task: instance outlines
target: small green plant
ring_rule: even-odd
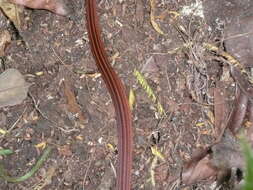
[[[246,163],[245,176],[245,183],[242,190],[253,190],[253,152],[250,145],[247,143],[245,139],[243,139],[241,144],[242,144],[243,151],[245,158]]]

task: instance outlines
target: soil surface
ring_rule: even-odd
[[[53,151],[45,163],[34,176],[21,183],[8,183],[3,180],[0,181],[0,189],[18,190],[39,189],[58,190],[104,190],[115,189],[115,169],[117,165],[117,135],[114,109],[111,99],[104,83],[97,69],[90,50],[87,33],[84,4],[83,0],[72,1],[72,12],[70,18],[59,16],[44,10],[23,9],[22,28],[16,30],[1,12],[1,29],[7,29],[13,37],[6,51],[6,55],[1,58],[1,71],[10,68],[17,68],[25,77],[27,82],[31,83],[29,90],[29,95],[22,104],[1,109],[0,114],[1,128],[5,130],[11,129],[10,133],[0,138],[1,147],[14,150],[15,154],[1,157],[1,161],[11,176],[20,176],[29,171],[43,151],[38,145],[43,142],[53,147]],[[124,83],[128,94],[130,90],[134,90],[135,100],[133,107],[134,157],[132,176],[132,190],[201,189],[209,189],[212,182],[208,181],[186,186],[169,183],[170,179],[180,173],[184,163],[190,159],[195,149],[204,148],[213,143],[216,137],[214,123],[214,89],[222,89],[227,94],[226,101],[229,106],[235,94],[235,84],[228,72],[228,66],[212,60],[212,56],[205,52],[201,44],[205,42],[215,43],[221,36],[221,32],[212,30],[201,15],[183,13],[184,7],[190,7],[196,0],[175,0],[171,1],[161,0],[156,0],[155,20],[165,35],[158,33],[150,23],[150,1],[134,0],[103,0],[98,2],[101,28],[107,52],[116,71]],[[157,110],[157,104],[152,101],[134,75],[135,69],[143,75],[167,114],[161,115]],[[164,158],[154,163],[154,156],[150,147],[156,147]]]

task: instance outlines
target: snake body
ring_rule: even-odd
[[[100,72],[110,94],[115,108],[118,136],[118,147],[119,157],[117,173],[117,181],[116,190],[130,190],[132,161],[132,131],[131,112],[129,106],[127,97],[124,86],[114,70],[110,64],[108,57],[106,53],[104,44],[101,38],[101,30],[99,24],[99,19],[97,13],[97,9],[96,0],[86,0],[86,14],[88,34],[90,43],[91,50],[97,66]]]

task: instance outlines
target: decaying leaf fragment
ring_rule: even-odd
[[[7,0],[0,0],[0,8],[4,13],[13,23],[17,29],[19,29],[21,24],[20,14],[22,11],[22,9],[18,6],[12,3],[11,3]]]
[[[31,8],[36,9],[43,9],[48,10],[55,13],[60,15],[64,15],[64,16],[68,14],[69,12],[67,8],[65,2],[64,4],[64,0],[9,0],[10,2],[21,5]]]
[[[79,107],[78,102],[77,104],[76,98],[74,94],[71,89],[70,84],[66,79],[63,83],[64,84],[63,88],[64,86],[64,95],[66,96],[67,102],[67,107],[68,111],[72,113],[73,114],[78,117],[81,122],[86,122],[86,120],[82,112]]]
[[[156,3],[155,0],[150,0],[150,5],[151,9],[150,14],[150,20],[153,27],[157,32],[163,35],[165,34],[160,28],[158,24],[156,23],[155,18],[155,13],[154,15],[155,7]]]
[[[5,31],[0,31],[0,57],[5,55],[5,51],[6,47],[10,42],[11,40],[11,36],[7,30],[3,30]]]
[[[28,82],[27,84],[23,76],[18,70],[14,69],[8,69],[1,74],[0,75],[0,107],[11,106],[19,104],[23,102],[23,101],[27,96],[28,89],[30,85]]]
[[[227,116],[228,115],[226,115],[228,111],[227,104],[225,98],[225,91],[223,87],[222,89],[222,83],[220,82],[218,82],[217,86],[214,90],[214,106],[215,122],[214,120],[215,128],[215,136],[216,138],[220,136],[220,134],[222,134],[226,127],[224,121],[226,120]]]
[[[129,99],[128,97],[129,101],[128,99],[130,108],[132,111],[135,103],[135,97],[134,90],[132,89],[130,89],[129,95]]]

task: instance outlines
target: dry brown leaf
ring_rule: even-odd
[[[6,47],[11,41],[11,36],[7,30],[3,30],[5,31],[0,31],[0,57],[5,55],[5,51]]]
[[[182,173],[182,180],[184,184],[192,184],[202,180],[204,180],[216,175],[217,175],[218,170],[212,167],[210,161],[208,157],[205,157],[202,159],[193,167],[188,168],[187,170]]]
[[[13,23],[17,29],[19,29],[21,25],[20,13],[22,12],[22,9],[18,6],[12,3],[11,3],[7,0],[0,0],[0,7],[4,13]]]
[[[64,0],[30,0],[8,0],[11,1],[13,3],[25,6],[30,8],[37,9],[43,9],[48,10],[55,13],[60,15],[64,15],[64,16],[68,14],[69,12],[64,2]]]
[[[188,185],[204,180],[217,175],[218,170],[214,167],[213,166],[210,160],[209,152],[209,148],[205,148],[207,149],[199,149],[193,153],[192,159],[187,162],[184,167],[182,173],[176,176],[171,176],[169,180],[169,183],[171,183],[180,178],[182,183]]]
[[[71,156],[72,154],[72,152],[69,145],[63,145],[65,146],[58,147],[58,151],[60,155],[65,156]]]
[[[150,5],[151,9],[150,14],[150,20],[153,27],[159,34],[165,35],[165,34],[160,28],[158,24],[156,23],[155,18],[155,14],[154,14],[156,6],[156,1],[154,0],[150,0]]]
[[[9,69],[5,71],[0,75],[0,108],[6,106],[11,106],[19,104],[23,102],[23,101],[27,96],[28,89],[30,85],[31,84],[26,83],[24,78],[23,76],[18,70],[14,69]]]
[[[243,120],[246,114],[247,109],[247,105],[249,100],[248,96],[240,90],[239,89],[239,93],[235,101],[235,105],[233,109],[231,114],[230,115],[229,120],[227,126],[233,133],[235,135],[242,126]]]
[[[214,120],[215,128],[215,137],[218,137],[223,132],[225,127],[226,127],[226,123],[225,123],[227,111],[227,106],[225,100],[225,94],[224,89],[218,87],[214,89],[214,106],[215,122]]]
[[[33,189],[34,190],[43,190],[45,186],[50,185],[52,183],[52,179],[56,172],[57,167],[56,164],[52,166],[47,170],[47,172],[42,176],[42,180],[37,184],[35,186]]]
[[[72,91],[70,86],[68,82],[66,80],[63,82],[64,90],[63,88],[67,101],[67,107],[68,111],[72,113],[74,115],[78,117],[81,122],[85,122],[85,118],[82,112],[79,107],[78,102],[77,104],[76,98],[73,92]]]

